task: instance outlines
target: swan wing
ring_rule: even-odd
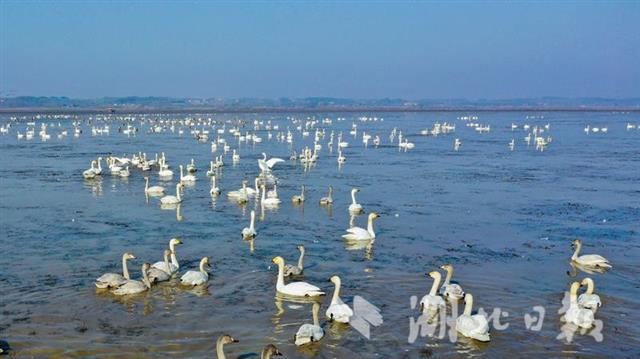
[[[599,255],[595,254],[586,254],[588,255],[583,255],[577,258],[577,261],[582,264],[586,265],[599,266],[610,268],[611,266],[608,260],[605,258]]]
[[[341,303],[332,304],[327,310],[326,315],[327,317],[338,322],[344,323],[348,323],[350,318],[354,315],[353,311],[347,304]]]
[[[181,278],[181,283],[184,284],[195,285],[199,285],[204,283],[208,280],[208,276],[205,274],[199,271],[187,271]]]
[[[284,292],[287,294],[291,294],[301,296],[316,296],[325,294],[321,289],[315,286],[305,282],[293,282],[288,284],[284,288]]]
[[[453,299],[461,299],[463,298],[465,293],[464,292],[460,285],[454,283],[446,285],[443,285],[444,290],[443,293],[445,297]]]
[[[272,158],[266,161],[266,165],[267,165],[269,169],[273,168],[274,165],[280,162],[285,162],[283,159],[279,158]]]
[[[107,273],[97,278],[95,283],[96,287],[101,288],[117,287],[122,285],[126,282],[126,278],[119,274],[113,273]]]
[[[155,282],[165,281],[169,280],[170,276],[171,275],[163,270],[156,268],[152,268],[148,270],[148,275],[150,282],[154,283]]]
[[[366,230],[362,228],[358,227],[353,227],[346,230],[347,234],[342,235],[343,238],[353,240],[370,239],[371,237],[370,233]]]

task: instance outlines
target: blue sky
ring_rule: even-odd
[[[433,98],[505,98],[551,96],[580,97],[640,97],[640,1],[616,2],[389,2],[184,2],[68,1],[46,2],[0,0],[0,94],[5,95],[61,95],[84,98],[107,96],[146,95],[186,97],[291,97],[324,96],[359,98],[400,97],[410,99]]]

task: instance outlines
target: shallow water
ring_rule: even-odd
[[[218,183],[224,194],[213,201],[205,173],[212,156],[209,143],[197,143],[186,128],[184,133],[148,133],[149,121],[132,123],[141,129],[134,137],[116,132],[123,120],[97,121],[82,117],[83,134],[74,139],[70,119],[35,119],[38,131],[42,122],[53,124],[49,141],[16,139],[16,131],[24,132],[27,121],[14,122],[8,135],[0,135],[1,244],[5,254],[0,257],[0,337],[16,357],[213,357],[217,336],[227,332],[241,341],[225,348],[230,357],[252,358],[268,343],[275,343],[287,358],[416,358],[432,356],[601,356],[630,357],[640,355],[638,260],[640,256],[640,130],[625,130],[626,122],[640,123],[638,113],[481,113],[478,122],[491,125],[491,133],[478,134],[454,113],[400,114],[366,114],[384,117],[384,121],[362,122],[352,115],[330,125],[316,125],[327,130],[318,163],[309,169],[288,159],[291,152],[312,144],[313,135],[303,138],[285,114],[198,116],[226,120],[245,119],[249,130],[254,119],[271,121],[294,132],[294,145],[268,139],[266,130],[257,131],[264,141],[256,145],[235,142],[230,134],[224,136],[240,153],[241,161],[234,166],[228,153]],[[354,329],[322,321],[326,334],[322,341],[306,348],[295,348],[292,337],[302,323],[311,322],[311,305],[275,300],[276,271],[270,259],[278,254],[290,262],[298,260],[297,244],[307,247],[305,280],[332,292],[328,278],[336,273],[343,279],[342,297],[349,305],[356,294],[380,308],[384,321],[367,339]],[[510,325],[505,331],[492,328],[492,340],[488,344],[434,337],[419,337],[410,344],[410,318],[418,319],[418,309],[411,309],[410,296],[424,296],[433,282],[424,274],[448,262],[455,266],[454,278],[474,297],[474,307],[509,312],[499,321]],[[130,251],[139,258],[129,264],[135,278],[143,261],[158,262],[170,238],[178,235],[185,243],[177,248],[182,271],[195,268],[203,255],[211,257],[211,282],[207,289],[184,290],[175,281],[156,286],[146,293],[129,299],[96,292],[92,281],[104,272],[119,272],[122,252]],[[187,187],[180,211],[161,209],[156,198],[145,199],[143,173],[136,169],[127,180],[108,175],[85,181],[81,174],[97,156],[130,154],[140,151],[152,154],[164,151],[173,170],[195,158],[199,169],[195,186]],[[585,253],[599,253],[615,264],[609,273],[592,275],[604,305],[595,316],[603,322],[601,343],[588,335],[576,334],[571,343],[557,339],[562,324],[557,313],[569,284],[588,275],[569,276],[572,239],[583,238]],[[288,160],[275,168],[282,205],[276,210],[263,210],[252,200],[244,208],[226,199],[225,193],[256,177],[261,152]],[[377,240],[369,247],[354,250],[340,237],[349,225],[349,189],[359,186],[358,200],[368,212],[377,211],[383,216],[376,222]],[[526,131],[510,129],[511,123],[552,126],[544,134],[554,138],[543,153],[523,142]],[[337,151],[328,152],[326,144],[330,130],[342,131],[350,145],[344,152],[348,162],[340,169],[336,162]],[[539,305],[547,309],[541,331],[526,330],[524,315]],[[456,123],[456,133],[435,137],[418,134],[438,120]],[[252,246],[240,238],[252,208],[257,210],[257,237]],[[405,153],[389,142],[389,133],[395,126],[416,145]],[[305,206],[293,206],[289,201],[303,183],[308,189]],[[328,185],[333,185],[335,202],[330,210],[319,206],[318,199],[326,195]],[[381,136],[382,145],[363,147],[361,131]],[[90,124],[111,124],[111,135],[91,136]],[[609,134],[584,134],[584,125],[609,126]],[[145,119],[183,118],[188,115],[145,115]],[[173,194],[178,175],[163,183]],[[352,123],[358,123],[358,139],[348,134]],[[462,139],[460,151],[453,151],[453,138]],[[70,135],[60,140],[55,135],[64,127]],[[366,214],[355,219],[356,225],[366,226]],[[506,145],[513,137],[517,145],[512,153]],[[150,184],[160,183],[154,171]],[[330,300],[325,297],[321,317]]]

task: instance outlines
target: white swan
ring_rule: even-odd
[[[262,172],[270,172],[271,170],[275,165],[276,164],[280,162],[285,162],[283,159],[279,158],[272,158],[268,160],[267,161],[267,157],[266,153],[262,153],[263,157],[263,159],[258,159],[258,164]]]
[[[182,244],[182,241],[176,238],[172,238],[169,242],[169,246],[171,261],[170,265],[169,263],[170,274],[173,274],[177,272],[179,268],[179,263],[177,259],[175,246]],[[152,267],[158,269],[162,270],[165,268],[165,264],[164,259],[163,261],[159,261],[153,264]]]
[[[181,284],[184,285],[196,286],[204,284],[208,282],[209,275],[205,267],[210,267],[209,261],[209,257],[203,257],[200,262],[198,271],[191,270],[186,272],[181,278]]]
[[[122,275],[115,273],[106,273],[96,279],[95,284],[96,287],[101,289],[118,287],[125,283],[130,277],[127,265],[127,260],[137,258],[132,254],[127,252],[122,255],[122,269],[123,273]]]
[[[181,165],[179,165],[180,171],[180,182],[185,183],[183,182],[187,182],[191,183],[196,181],[196,178],[193,174],[183,175],[183,166]]]
[[[83,172],[83,177],[86,179],[92,179],[96,177],[95,166],[96,161],[94,160],[92,161],[91,162],[91,167]]]
[[[221,192],[219,188],[216,183],[216,176],[214,175],[212,176],[211,177],[211,182],[210,195],[215,197],[216,196],[220,195]]]
[[[250,213],[250,223],[249,227],[245,227],[242,231],[242,235],[243,239],[248,240],[255,238],[257,235],[257,233],[255,229],[255,212],[253,209]]]
[[[167,178],[173,176],[173,171],[167,168],[169,167],[165,164],[164,164],[160,166],[160,169],[158,173],[159,177]]]
[[[581,285],[587,287],[586,292],[580,295],[577,300],[578,302],[578,306],[582,308],[591,310],[595,314],[601,305],[601,301],[599,295],[593,293],[594,291],[594,282],[591,278],[587,277],[582,280]]]
[[[319,315],[320,304],[314,301],[312,309],[313,320],[313,324],[306,323],[302,325],[294,336],[295,345],[299,346],[318,341],[322,339],[324,335],[324,330],[320,327],[319,322],[318,313]]]
[[[130,279],[116,289],[112,291],[113,294],[118,295],[127,295],[138,294],[143,292],[147,290],[151,287],[151,283],[149,281],[147,273],[148,269],[150,268],[149,263],[144,263],[142,266],[142,281],[132,280]]]
[[[304,266],[304,262],[305,248],[302,244],[296,247],[300,251],[300,255],[296,266],[292,265],[289,264],[285,265],[284,272],[284,276],[286,277],[291,276],[295,276],[303,274]]]
[[[342,235],[343,238],[349,240],[370,240],[375,239],[376,235],[373,228],[373,221],[381,216],[375,212],[371,212],[368,217],[368,225],[366,230],[362,228],[358,227],[351,227],[346,230],[346,234]]]
[[[227,334],[224,334],[217,339],[216,344],[216,349],[217,359],[226,359],[226,356],[224,352],[224,345],[227,344],[236,343],[240,342]]]
[[[322,205],[331,205],[333,202],[332,193],[333,195],[333,187],[331,186],[329,186],[328,195],[327,197],[322,197],[319,202],[321,206]]]
[[[180,183],[176,184],[176,196],[170,195],[165,196],[160,199],[161,204],[177,204],[182,202],[181,192],[181,188],[184,186]]]
[[[349,212],[354,214],[358,214],[363,212],[363,206],[356,202],[355,193],[361,191],[357,188],[353,188],[351,191],[352,202],[350,206],[349,207]]]
[[[191,163],[186,166],[186,169],[188,173],[193,173],[197,172],[197,168],[195,164],[193,157],[191,160]]]
[[[152,196],[157,195],[161,195],[165,193],[165,188],[161,186],[149,186],[149,178],[145,176],[145,193]]]
[[[303,297],[307,297],[320,296],[325,294],[320,288],[305,282],[300,281],[298,282],[292,282],[288,284],[284,285],[284,261],[282,257],[277,256],[272,259],[272,262],[278,265],[278,274],[276,286],[276,291],[281,294],[291,296]]]
[[[126,168],[120,170],[119,172],[119,176],[124,178],[125,177],[129,177],[130,175],[130,173],[129,166],[124,167]]]
[[[102,169],[101,165],[102,157],[98,157],[97,162],[97,168],[94,168],[94,171],[96,175],[101,175],[102,173]]]
[[[571,260],[581,265],[589,267],[600,267],[608,269],[612,267],[609,261],[605,258],[597,254],[579,255],[582,247],[582,240],[576,239],[571,243],[575,246],[575,250],[571,258]]]
[[[303,203],[305,200],[305,187],[303,184],[301,187],[301,194],[299,195],[294,195],[292,198],[292,202],[298,204]]]
[[[447,272],[444,283],[440,289],[440,291],[444,296],[444,297],[449,299],[458,300],[464,298],[464,292],[460,285],[455,283],[450,283],[453,273],[453,266],[450,264],[445,264],[440,267]]]
[[[420,302],[420,310],[423,312],[434,312],[445,306],[445,302],[441,296],[437,295],[437,291],[440,285],[441,279],[441,274],[436,271],[430,271],[427,275],[434,279],[430,292],[423,297]]]
[[[577,292],[580,286],[580,282],[573,282],[570,288],[570,299],[569,308],[565,314],[563,318],[566,322],[571,323],[581,328],[585,328],[587,329],[592,327],[595,320],[593,311],[589,309],[581,308],[580,307],[577,300]]]
[[[246,185],[247,185],[247,181],[243,179],[242,183],[242,187],[240,189],[233,191],[228,192],[227,195],[230,198],[235,200],[242,199],[248,200],[248,196],[247,191],[248,189]]]
[[[161,269],[153,267],[148,270],[148,274],[149,280],[152,283],[160,282],[169,280],[172,274],[169,259],[170,254],[171,256],[171,250],[165,248],[164,255],[164,259],[163,266]]]
[[[266,198],[266,188],[263,184],[262,189],[263,189],[262,193],[261,204],[265,206],[272,207],[278,206],[281,202],[281,201],[278,197],[272,198]]]
[[[210,168],[206,173],[207,176],[213,176],[215,175],[214,162],[212,161],[210,161]]]
[[[479,341],[486,342],[490,341],[490,337],[488,321],[483,315],[479,314],[471,315],[473,303],[473,297],[470,293],[466,293],[464,298],[465,304],[465,308],[463,314],[456,319],[456,331],[465,336]]]
[[[350,319],[354,314],[351,308],[341,300],[340,295],[341,284],[341,280],[339,276],[335,275],[330,278],[330,280],[335,286],[330,306],[328,308],[326,311],[326,317],[333,321],[344,323],[349,323]]]

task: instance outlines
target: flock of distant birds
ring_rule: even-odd
[[[440,268],[447,272],[443,283],[440,271],[426,273],[433,281],[431,289],[420,301],[420,311],[431,318],[446,306],[445,301],[456,302],[463,300],[465,305],[463,313],[456,318],[456,330],[464,336],[485,342],[490,340],[489,323],[484,315],[472,314],[473,296],[452,280],[454,266],[446,264]],[[161,260],[151,264],[146,262],[142,265],[140,281],[131,278],[126,262],[137,258],[131,253],[122,254],[122,273],[106,273],[95,280],[95,287],[119,296],[135,295],[150,290],[154,284],[169,280],[178,274],[180,267],[175,248],[183,242],[177,238],[171,238]],[[151,159],[143,152],[128,157],[105,156],[106,168],[102,167],[102,157],[92,160],[90,168],[82,172],[84,179],[91,180],[108,172],[112,176],[129,177],[132,169],[139,169],[143,174],[155,170],[161,180],[170,180],[174,174],[164,153],[156,154]],[[270,158],[262,152],[262,158],[258,159],[259,173],[250,187],[245,179],[239,189],[226,192],[228,198],[241,204],[254,199],[266,207],[276,207],[282,204],[277,191],[277,179],[273,173],[274,167],[285,160],[280,158]],[[297,246],[300,253],[297,265],[286,264],[281,255],[271,259],[278,269],[275,292],[284,298],[318,298],[326,294],[321,288],[301,280],[304,275],[305,246]],[[563,316],[563,320],[580,328],[591,328],[594,324],[594,316],[601,304],[599,296],[594,293],[594,280],[588,277],[571,284],[569,309]],[[301,119],[287,118],[303,138],[314,134],[314,145],[292,153],[290,159],[307,165],[315,163],[319,158],[326,132],[319,124],[330,125],[333,120],[327,118],[320,121],[314,118]],[[211,151],[216,152],[221,145],[224,154],[232,150],[223,135],[230,134],[240,142],[263,142],[257,131],[265,128],[269,141],[280,128],[270,121],[254,121],[254,132],[242,132],[240,125],[228,121],[215,131],[217,138],[211,142]],[[198,169],[193,158],[189,164],[179,166],[179,179],[176,184],[175,195],[167,193],[167,189],[159,185],[151,185],[146,174],[144,192],[146,196],[159,197],[161,206],[173,208],[184,200],[183,188],[195,182]],[[184,128],[191,128],[191,133],[197,141],[207,142],[211,133],[208,128],[215,128],[216,122],[209,118],[189,118],[176,120],[163,119],[149,122],[149,133],[169,131],[183,133]],[[353,309],[340,298],[341,279],[337,274],[329,278],[334,286],[333,296],[325,314],[330,321],[348,324],[354,315]],[[588,273],[603,272],[611,268],[610,262],[602,256],[594,254],[580,255],[582,241],[574,240],[575,251],[571,257],[571,264]],[[312,307],[313,323],[301,325],[293,339],[296,345],[303,345],[321,340],[325,336],[318,317],[320,306],[316,300]],[[373,224],[380,214],[373,212],[368,215],[367,229],[351,225],[342,237],[347,241],[372,243],[376,237]],[[209,257],[202,257],[197,268],[180,275],[180,284],[189,287],[208,285]],[[553,139],[543,134],[551,125],[533,126],[525,124],[522,129],[530,131],[524,141],[529,144],[533,141],[541,152]],[[219,155],[210,163],[206,174],[211,180],[210,196],[216,197],[222,194],[217,182],[217,174],[224,166],[224,155]],[[326,147],[332,152],[336,138],[338,152],[337,161],[340,165],[347,162],[342,150],[349,146],[342,134],[331,131]],[[433,128],[421,130],[420,134],[434,136],[455,132],[455,125],[445,122],[434,124]],[[397,141],[398,147],[406,151],[416,146],[394,127],[389,136],[390,143]],[[255,211],[251,210],[249,226],[240,231],[243,239],[252,241],[258,234],[255,225]],[[457,118],[480,133],[490,132],[490,126],[478,124],[476,115]],[[356,201],[357,188],[352,188],[348,210],[352,217],[364,213],[363,206]],[[223,346],[238,341],[226,333],[218,338],[216,347],[218,358],[225,358]],[[118,129],[123,134],[132,135],[140,130],[132,124],[136,117],[119,118],[129,124]],[[275,136],[278,141],[292,143],[294,135],[288,126],[286,131],[278,131]],[[375,147],[381,144],[380,137],[363,132],[361,138],[366,147],[371,139]],[[18,139],[35,137],[35,122],[30,122],[25,133],[17,132]],[[268,358],[281,353],[272,343],[263,349],[261,357]],[[333,187],[328,186],[328,195],[317,202],[322,206],[333,206]],[[92,135],[108,134],[111,128],[107,124],[92,127]],[[291,202],[298,205],[304,204],[306,188],[302,184],[300,194],[292,197]],[[608,133],[608,127],[586,126],[585,133]],[[44,140],[50,138],[47,123],[43,121],[39,135]],[[74,136],[82,134],[79,120],[73,120]],[[230,159],[235,163],[240,161],[240,154],[234,148]],[[361,121],[383,121],[383,118],[361,117]],[[0,127],[1,134],[8,133],[12,123]],[[349,135],[357,137],[358,129],[354,122]],[[458,150],[462,144],[459,138],[454,139],[454,150]],[[639,125],[627,123],[626,130],[640,129]],[[66,136],[68,131],[64,130],[58,134],[59,139]],[[508,145],[512,151],[516,145],[513,139]],[[511,130],[518,130],[519,125],[511,124]],[[585,287],[586,291],[578,296],[580,287]],[[285,284],[285,278],[292,279]]]

